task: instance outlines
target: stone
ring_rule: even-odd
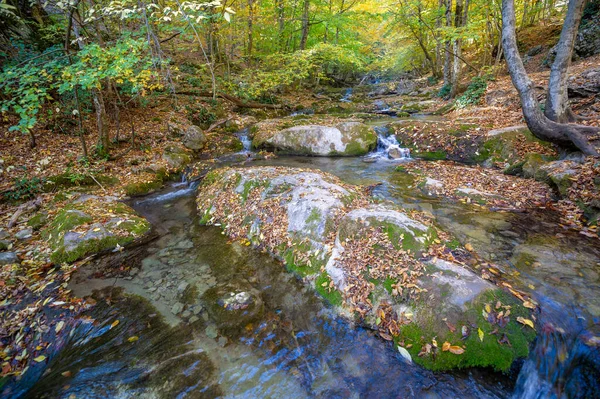
[[[213,339],[217,338],[218,334],[218,330],[215,324],[209,324],[205,329],[205,333],[208,338]]]
[[[410,152],[408,149],[397,147],[391,147],[388,151],[388,157],[391,159],[399,159],[406,158],[410,157]]]
[[[177,145],[170,145],[165,148],[163,152],[162,158],[166,161],[169,166],[174,169],[180,169],[192,162],[192,157],[184,147]]]
[[[568,190],[574,182],[570,179],[578,173],[580,166],[578,162],[570,160],[560,160],[551,162],[550,162],[540,167],[540,173],[544,173],[553,185],[555,186],[559,193],[564,199],[568,194]]]
[[[219,337],[217,342],[221,347],[225,347],[227,345],[228,341],[226,337]]]
[[[199,318],[198,317],[194,315],[195,316],[190,317],[188,321],[190,323],[188,324],[193,324],[197,322],[198,320],[199,322]]]
[[[129,273],[132,276],[134,276],[138,274],[139,272],[139,268],[135,268],[135,267],[131,269]]]
[[[515,126],[511,126],[503,128],[495,129],[488,131],[487,136],[489,137],[493,137],[499,135],[501,135],[507,133],[516,133],[529,132],[528,126],[524,125],[517,125]]]
[[[31,238],[33,233],[33,229],[29,228],[21,230],[15,234],[15,238],[16,238],[21,241],[23,241],[27,240]]]
[[[207,139],[201,128],[197,126],[191,125],[185,132],[185,134],[182,140],[183,145],[187,148],[194,151],[199,151],[203,149],[206,145]]]
[[[0,252],[0,265],[18,264],[20,262],[15,252]]]
[[[377,135],[372,128],[358,121],[343,121],[332,126],[326,125],[302,125],[290,127],[268,135],[266,133],[255,135],[253,142],[253,148],[272,150],[286,154],[318,156],[356,156],[365,155],[377,146]]]
[[[41,231],[42,237],[48,241],[52,250],[51,260],[55,263],[71,262],[93,254],[114,249],[118,246],[123,247],[137,239],[140,239],[150,232],[151,227],[148,221],[137,214],[133,209],[111,197],[82,196],[64,207],[49,222]],[[103,215],[108,214],[115,215],[107,221]],[[88,208],[94,209],[94,212],[88,211]],[[84,225],[88,226],[82,231]]]
[[[11,243],[10,241],[4,240],[0,240],[0,251],[4,251],[8,249],[10,247]]]
[[[182,312],[185,306],[183,303],[178,302],[174,304],[171,309],[171,312],[176,315]]]
[[[4,229],[0,229],[0,239],[3,239],[8,237],[11,235]]]
[[[189,284],[187,281],[183,281],[178,285],[177,290],[180,293],[182,293],[188,288]]]
[[[516,358],[526,357],[536,332],[532,329],[522,329],[515,317],[531,318],[530,311],[522,306],[521,302],[462,265],[439,261],[426,263],[423,257],[442,236],[426,214],[405,212],[393,203],[372,203],[364,192],[326,173],[310,170],[280,167],[250,167],[221,169],[209,172],[199,190],[197,201],[201,221],[224,225],[232,220],[243,221],[230,229],[238,240],[243,238],[270,251],[279,258],[285,260],[288,269],[297,273],[332,305],[335,311],[354,319],[354,311],[362,309],[360,320],[368,327],[379,329],[380,309],[385,308],[392,317],[405,318],[395,335],[400,341],[413,345],[408,349],[414,361],[434,370],[482,366],[507,371]],[[221,284],[208,289],[202,296],[210,320],[216,324],[223,335],[233,339],[245,326],[261,316],[264,306],[259,293],[248,281]],[[511,324],[498,327],[499,335],[507,334],[512,346],[502,345],[489,333],[495,327],[486,320],[480,320],[486,302],[495,304],[498,300],[512,308]],[[441,343],[445,341],[467,346],[463,356],[444,354],[424,357],[418,356],[421,347],[435,338]],[[478,322],[488,335],[486,341],[472,339],[462,342],[454,335],[444,320],[455,326],[470,326]],[[391,264],[373,266],[356,264],[353,252],[359,256],[388,256]],[[345,299],[342,292],[351,292],[360,286],[364,299],[357,295]],[[418,293],[412,294],[405,279],[414,278]],[[364,245],[373,245],[367,255],[359,247]],[[274,222],[284,223],[273,230]],[[245,206],[250,199],[253,206]]]

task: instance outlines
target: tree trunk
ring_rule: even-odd
[[[570,65],[575,42],[586,1],[584,0],[570,0],[557,48],[556,58],[552,64],[545,107],[545,113],[546,117],[553,121],[561,123],[572,122],[576,120],[575,116],[570,110],[568,103],[568,86],[567,82],[568,78],[568,70]]]
[[[284,36],[285,22],[285,7],[284,0],[277,0],[277,10],[278,28],[279,38],[278,36],[280,50],[283,51],[285,50],[285,40]]]
[[[304,0],[304,4],[302,18],[302,28],[301,33],[300,50],[304,50],[306,47],[309,31],[309,9],[310,1],[308,0]]]
[[[247,55],[249,64],[251,60],[253,49],[253,16],[254,18],[253,12],[253,8],[254,0],[248,0],[247,5],[248,3],[248,18],[247,22],[248,32]]]
[[[436,18],[436,32],[435,30],[436,43],[435,56],[436,72],[434,76],[438,77],[442,76],[442,44],[439,38],[439,33],[441,29],[442,25],[442,17],[441,13],[444,5],[444,0],[438,0],[438,15]]]
[[[97,152],[101,155],[105,155],[109,153],[109,147],[110,143],[109,138],[109,130],[108,119],[102,94],[101,90],[95,89],[92,92],[94,106],[96,113],[96,120],[97,124],[98,134]]]
[[[451,85],[451,41],[446,39],[445,45],[443,73],[444,81],[444,85],[447,86]],[[446,26],[447,28],[451,27],[452,22],[451,18],[452,14],[452,0],[445,0],[445,10]]]
[[[461,40],[462,39],[458,38],[454,40],[452,47],[453,51],[453,63],[451,83],[451,88],[450,97],[454,97],[457,95],[460,83],[461,71]],[[457,0],[455,8],[455,28],[460,28],[464,24],[462,23],[463,17],[463,0]]]
[[[588,126],[557,123],[550,120],[542,113],[539,103],[535,94],[533,82],[529,79],[518,50],[516,36],[516,29],[514,0],[502,0],[502,18],[503,24],[502,35],[504,52],[512,82],[519,94],[525,120],[532,134],[542,140],[552,142],[560,146],[568,148],[577,148],[587,155],[597,156],[598,152],[588,140],[587,135],[600,133],[600,129]]]

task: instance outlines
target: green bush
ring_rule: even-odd
[[[478,104],[481,99],[485,93],[487,89],[487,85],[489,81],[493,79],[493,75],[484,75],[473,78],[467,89],[461,96],[457,98],[456,104],[458,108],[464,108],[468,106]]]
[[[26,199],[34,197],[37,193],[41,192],[42,188],[43,182],[40,178],[35,177],[30,179],[25,177],[23,178],[15,179],[13,189],[6,192],[3,195],[5,199],[14,201]]]

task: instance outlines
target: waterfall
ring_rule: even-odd
[[[409,149],[401,147],[394,134],[390,134],[390,129],[386,126],[376,126],[375,131],[377,132],[378,138],[377,147],[375,151],[367,156],[368,159],[373,160],[380,159],[403,160],[411,159]]]
[[[242,153],[251,153],[252,141],[249,136],[249,128],[247,128],[242,130],[236,134],[239,139],[242,143],[243,147],[243,151],[240,152]]]
[[[346,89],[345,93],[340,100],[341,102],[345,102],[348,103],[352,102],[351,98],[353,93],[353,89],[351,88],[347,88],[349,89]]]

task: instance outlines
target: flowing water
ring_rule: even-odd
[[[531,214],[499,213],[426,196],[389,162],[367,162],[360,158],[323,158],[281,157],[273,160],[255,161],[249,165],[275,165],[322,169],[352,184],[379,184],[372,194],[405,207],[429,211],[463,243],[469,242],[485,259],[499,263],[514,286],[533,292],[543,311],[537,325],[543,326],[530,358],[526,360],[519,375],[504,375],[484,370],[436,373],[406,363],[393,347],[368,331],[344,321],[277,261],[250,248],[228,241],[218,228],[199,226],[194,203],[195,188],[180,185],[133,203],[135,208],[156,226],[158,238],[124,256],[122,264],[126,271],[117,277],[98,264],[87,265],[73,278],[71,287],[76,295],[93,295],[97,302],[64,344],[58,345],[43,376],[36,381],[23,381],[13,396],[60,398],[85,397],[217,398],[543,398],[600,397],[600,362],[598,348],[600,305],[600,250],[595,240],[561,230],[554,215],[541,211]],[[252,304],[242,316],[221,306],[234,297]],[[381,144],[378,154],[395,144]]]

